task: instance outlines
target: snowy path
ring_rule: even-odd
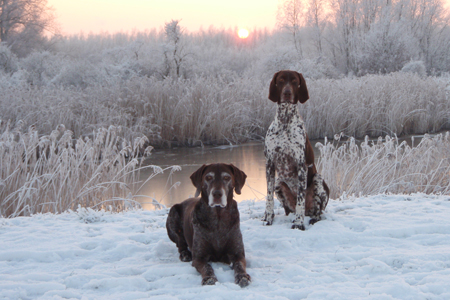
[[[380,195],[349,200],[343,202],[331,201],[325,215],[326,219],[310,227],[304,232],[289,229],[292,216],[285,217],[278,205],[276,218],[273,226],[265,228],[260,220],[264,211],[264,202],[247,201],[239,204],[241,215],[241,228],[244,239],[249,273],[253,280],[249,287],[242,289],[234,284],[233,273],[226,264],[212,264],[219,281],[215,286],[200,286],[201,277],[190,264],[179,261],[175,245],[168,239],[165,228],[166,211],[137,211],[115,214],[86,210],[58,215],[37,215],[28,218],[0,219],[0,299],[259,299],[450,299],[450,197],[419,195]]]

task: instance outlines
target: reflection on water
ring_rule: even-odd
[[[170,179],[167,172],[152,179],[145,185],[140,194],[150,196],[166,206],[170,206],[180,202],[194,195],[195,189],[190,180],[189,176],[204,164],[219,163],[232,163],[247,174],[246,185],[243,187],[241,195],[234,194],[237,201],[249,199],[264,199],[266,191],[265,172],[264,144],[261,142],[256,142],[235,146],[225,146],[205,148],[185,148],[158,150],[154,151],[148,160],[146,160],[146,164],[161,166],[162,168],[178,164],[183,170],[173,173]],[[145,181],[151,173],[151,170],[141,171],[141,179]],[[176,181],[180,183],[178,187],[168,190]],[[144,209],[151,209],[152,207],[148,207],[144,204]],[[149,201],[149,199],[144,199],[143,202]]]
[[[252,142],[236,146],[226,146],[198,148],[185,148],[158,150],[154,150],[150,158],[146,160],[145,165],[156,165],[163,168],[175,165],[181,166],[182,170],[175,172],[169,178],[169,171],[157,176],[150,180],[139,193],[150,197],[142,200],[144,209],[153,209],[153,206],[145,203],[150,202],[152,198],[169,207],[190,197],[195,194],[195,188],[192,184],[189,177],[195,171],[204,164],[219,163],[232,163],[247,174],[246,185],[242,188],[241,195],[235,194],[234,199],[238,201],[251,199],[260,200],[264,200],[266,195],[265,160],[264,153],[264,142]],[[141,172],[141,180],[144,181],[152,174],[152,170],[145,170]],[[179,186],[170,188],[179,181]],[[316,157],[319,153],[315,153]]]
[[[144,195],[149,197],[140,199],[144,209],[153,209],[155,206],[145,203],[151,203],[152,198],[160,203],[169,207],[186,199],[194,195],[195,189],[190,180],[189,176],[204,164],[217,163],[232,163],[247,174],[247,179],[241,195],[235,194],[235,198],[238,202],[244,200],[252,199],[259,200],[264,200],[266,195],[266,188],[264,146],[264,142],[254,142],[236,146],[226,146],[199,148],[180,148],[174,149],[154,150],[149,158],[145,162],[146,165],[154,165],[164,168],[176,165],[182,167],[181,171],[174,172],[172,176],[169,176],[170,171],[167,171],[162,174],[158,175],[146,183],[139,194]],[[146,169],[141,172],[141,180],[144,181],[152,174],[152,170]],[[319,156],[319,151],[314,147],[318,141],[311,141],[315,154],[316,161]],[[399,139],[399,141],[406,140],[411,146],[411,136]],[[416,135],[414,144],[417,145],[420,141],[422,137]],[[180,184],[176,187],[170,188],[178,182]],[[323,144],[323,139],[319,141]]]

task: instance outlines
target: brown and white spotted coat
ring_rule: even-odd
[[[267,192],[266,208],[264,219],[267,225],[271,225],[274,217],[274,201],[273,197],[274,191],[284,208],[287,216],[290,212],[296,213],[292,228],[305,229],[304,222],[305,215],[312,217],[310,223],[312,224],[320,220],[320,215],[327,205],[329,194],[329,189],[315,167],[313,150],[306,133],[305,125],[299,113],[297,102],[304,103],[310,98],[303,75],[293,71],[280,71],[275,74],[270,85],[269,99],[278,104],[276,115],[266,134],[265,145]]]

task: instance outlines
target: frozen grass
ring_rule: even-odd
[[[450,137],[449,132],[432,137],[425,135],[418,145],[409,146],[405,141],[401,142],[395,137],[386,136],[384,140],[380,137],[377,141],[369,141],[368,137],[358,146],[354,138],[350,138],[347,142],[341,143],[338,135],[335,142],[329,142],[325,139],[325,144],[318,143],[317,145],[321,153],[318,163],[318,169],[323,175],[331,190],[331,198],[336,199],[341,196],[352,195],[374,195],[383,193],[408,194],[420,192],[428,194],[450,194]]]
[[[142,157],[150,153],[151,147],[145,148],[147,141],[146,137],[136,138],[132,143],[118,136],[121,129],[111,126],[107,129],[101,127],[90,137],[72,139],[72,132],[61,125],[49,135],[39,136],[35,127],[29,127],[26,133],[23,129],[24,122],[19,122],[13,127],[8,123],[2,125],[0,137],[0,179],[0,216],[7,217],[26,216],[37,213],[59,213],[69,210],[83,211],[85,209],[120,211],[142,207],[138,202],[140,189],[146,182],[165,170],[155,166],[146,166],[154,171],[143,183],[140,178],[140,172],[143,168]],[[331,198],[335,199],[349,195],[373,195],[385,193],[402,194],[420,193],[431,194],[450,194],[450,133],[445,133],[431,137],[427,135],[416,145],[410,146],[405,141],[401,142],[395,137],[387,136],[371,142],[367,136],[360,145],[353,137],[343,143],[338,134],[334,142],[317,143],[321,152],[317,165],[319,170],[324,176],[331,191]],[[158,202],[152,201],[156,208],[160,207]],[[177,167],[171,167],[170,173]]]
[[[393,73],[386,75],[371,75],[355,79],[344,78],[339,80],[324,79],[307,82],[311,98],[301,110],[307,126],[309,137],[314,138],[331,137],[341,132],[348,136],[362,138],[366,135],[374,137],[389,135],[421,134],[435,132],[450,128],[450,116],[449,81],[441,78],[426,77],[422,78],[416,74]]]
[[[66,130],[62,124],[49,135],[38,136],[38,132],[33,126],[28,128],[27,132],[23,132],[23,122],[18,122],[14,129],[9,122],[2,125],[0,139],[0,216],[7,217],[26,216],[37,213],[59,213],[69,210],[76,210],[80,207],[121,211],[140,206],[136,199],[140,186],[139,174],[142,167],[142,157],[150,153],[152,147],[145,147],[147,141],[146,137],[137,138],[132,142],[120,138],[117,133],[119,129],[113,126],[96,130],[91,138],[86,137],[73,140],[71,130]],[[160,167],[148,166],[153,168],[153,176],[163,171]]]
[[[167,78],[163,80],[137,77],[118,84],[114,83],[102,86],[98,85],[81,90],[77,89],[61,89],[51,88],[29,89],[6,88],[4,94],[0,96],[0,104],[3,119],[23,120],[27,126],[34,124],[40,132],[46,133],[62,123],[77,136],[89,134],[98,128],[113,125],[122,127],[121,135],[129,140],[144,134],[153,146],[166,146],[171,144],[184,145],[200,145],[204,143],[213,143],[217,144],[242,142],[249,139],[261,139],[273,117],[273,105],[269,105],[265,85],[256,80],[242,78],[231,82],[222,78],[197,78],[193,80]],[[10,105],[11,99],[15,99],[14,106]]]
[[[267,99],[270,78],[246,77],[203,77],[199,76],[191,79],[178,79],[168,78],[161,80],[154,77],[134,77],[127,80],[107,82],[80,89],[48,87],[32,88],[13,86],[3,88],[0,97],[0,110],[4,120],[23,120],[26,126],[34,125],[39,132],[48,134],[60,124],[64,124],[76,136],[87,135],[101,127],[121,126],[121,136],[130,140],[145,134],[153,146],[217,144],[245,142],[250,139],[262,139],[275,114],[275,104]],[[395,73],[388,75],[373,75],[352,79],[307,79],[311,99],[300,107],[310,138],[315,139],[340,133],[361,138],[365,136],[416,134],[435,132],[450,128],[450,102],[446,93],[448,83],[443,79],[428,77],[423,79],[417,75],[404,73]]]

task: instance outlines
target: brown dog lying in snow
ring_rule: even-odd
[[[217,279],[211,266],[208,262],[220,262],[233,265],[235,279],[235,283],[243,287],[247,286],[252,279],[246,272],[246,264],[244,246],[240,229],[239,213],[236,202],[233,198],[233,189],[239,194],[245,182],[247,175],[232,164],[212,164],[203,166],[191,175],[191,181],[197,189],[195,197],[188,199],[179,204],[176,204],[170,209],[166,224],[167,231],[170,239],[177,245],[181,261],[187,262],[192,260],[192,264],[202,276],[202,285],[214,285]]]

